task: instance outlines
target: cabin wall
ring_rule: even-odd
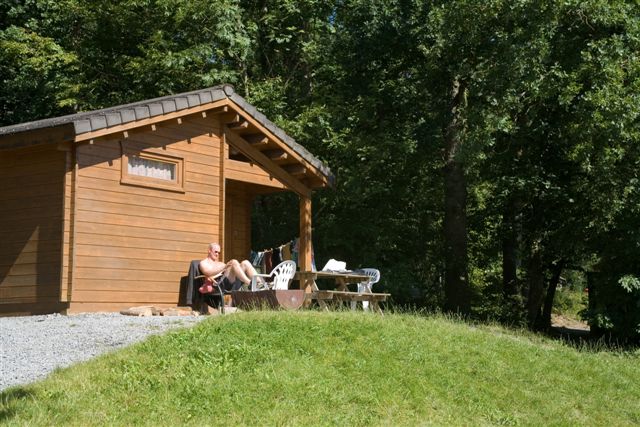
[[[251,249],[251,213],[253,197],[258,192],[283,191],[286,187],[255,164],[228,159],[228,149],[223,142],[220,116],[199,114],[149,125],[75,144],[52,142],[43,146],[0,151],[0,310],[0,315],[58,312],[117,311],[138,305],[175,306],[181,300],[180,285],[192,260],[205,258],[208,242],[222,242],[224,259],[246,259]],[[182,188],[164,187],[123,176],[123,152],[132,155],[142,153],[179,159],[183,167]]]
[[[149,125],[137,132],[133,131],[78,146],[77,157],[78,162],[73,276],[69,312],[86,311],[116,310],[138,305],[175,306],[179,302],[180,278],[186,275],[190,261],[206,257],[207,243],[220,240],[220,126],[215,117],[203,118],[199,116],[155,125],[155,131]],[[123,146],[128,151],[158,153],[182,158],[184,167],[184,192],[121,183],[121,159]]]
[[[250,186],[244,183],[227,180],[226,188],[225,227],[225,243],[224,256],[226,260],[235,258],[240,261],[248,259],[251,248],[251,211],[253,196],[250,190]]]
[[[261,185],[269,188],[282,189],[286,189],[285,185],[284,185],[267,172],[257,165],[242,161],[238,161],[230,159],[225,159],[225,179],[241,182],[250,183],[254,185]]]
[[[0,181],[2,190],[0,194],[0,315],[19,315],[57,312],[65,308],[60,304],[63,192],[66,152],[58,150],[55,144],[5,151],[0,151]]]

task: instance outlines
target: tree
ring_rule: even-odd
[[[511,248],[516,247],[521,259],[527,260],[522,269],[529,325],[548,328],[550,321],[550,302],[563,264],[584,265],[593,258],[603,256],[608,236],[604,230],[612,227],[632,230],[630,222],[612,220],[616,213],[633,209],[634,203],[627,203],[635,192],[633,183],[637,172],[623,166],[637,161],[638,111],[635,88],[638,83],[638,68],[632,64],[638,52],[637,10],[623,3],[593,1],[549,5],[545,20],[526,20],[519,34],[540,34],[528,43],[511,45],[536,47],[535,51],[529,50],[527,73],[513,82],[511,93],[518,94],[517,103],[503,103],[510,106],[506,116],[512,126],[497,135],[496,143],[486,155],[493,160],[494,174],[485,175],[496,184],[496,202],[512,215],[504,216],[505,230],[519,230],[519,238],[508,234]],[[513,251],[504,253],[503,258],[510,259],[504,284],[513,279]],[[547,291],[547,306],[543,313],[540,306]]]
[[[11,26],[0,31],[0,74],[4,80],[0,90],[0,125],[7,125],[59,114],[63,112],[71,112],[78,96],[78,90],[71,77],[79,65],[75,55],[64,51],[53,39],[41,36],[25,28]]]
[[[574,0],[544,4],[530,0],[442,1],[217,0],[209,1],[111,0],[99,3],[84,0],[32,1],[0,5],[4,25],[0,30],[0,69],[4,79],[0,97],[3,124],[123,103],[223,83],[231,83],[287,132],[329,164],[338,176],[338,188],[316,194],[315,247],[318,258],[343,258],[352,266],[378,266],[383,272],[381,286],[393,292],[396,302],[446,308],[452,312],[498,317],[511,322],[525,321],[532,327],[549,327],[554,290],[566,266],[599,269],[600,294],[615,295],[622,289],[633,307],[635,291],[625,291],[640,274],[637,269],[623,267],[640,258],[638,245],[640,81],[639,9],[624,1]],[[608,304],[591,307],[592,322],[610,329],[622,321]],[[260,205],[260,213],[284,210],[296,200],[274,198]],[[295,219],[284,218],[281,223],[270,223],[269,230],[296,230]],[[275,231],[263,239],[282,239]]]
[[[49,75],[49,81],[56,81],[63,77],[73,81],[73,108],[80,111],[95,109],[219,84],[241,82],[242,66],[248,55],[250,41],[244,28],[241,8],[233,0],[205,1],[165,1],[112,0],[97,2],[86,0],[63,0],[59,1],[36,1],[11,7],[6,13],[20,30],[56,44],[60,56],[73,58],[75,67],[63,76]],[[43,61],[51,68],[54,64],[47,55]],[[24,91],[30,91],[28,84],[23,84]],[[16,85],[22,84],[19,80],[11,79]]]

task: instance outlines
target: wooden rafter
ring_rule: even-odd
[[[264,135],[260,133],[256,134],[251,134],[243,135],[243,138],[249,142],[252,146],[257,147],[267,146],[270,142],[269,138]]]
[[[281,167],[290,174],[294,176],[300,176],[305,175],[307,171],[306,167],[300,164],[293,164],[289,165],[285,165]]]
[[[288,155],[284,150],[280,149],[276,149],[272,150],[266,150],[261,152],[270,159],[274,161],[285,160],[288,158]]]
[[[304,197],[310,197],[311,193],[311,189],[302,184],[302,183],[283,169],[272,160],[260,151],[253,147],[243,138],[230,130],[225,131],[227,142],[234,146],[243,154],[251,160],[265,168],[271,174],[298,194]]]
[[[235,131],[240,130],[247,129],[249,125],[248,121],[242,120],[241,121],[231,122],[233,123],[228,123],[229,130],[230,129]]]
[[[303,164],[308,165],[309,169],[324,185],[329,186],[330,183],[327,177],[300,155],[293,150],[286,147],[282,147],[285,148],[288,154],[297,161]],[[258,121],[249,116],[244,118],[250,123],[250,125],[269,138],[274,141],[278,140],[277,136],[270,131]],[[242,108],[229,99],[229,104],[232,109],[240,113],[242,112]]]

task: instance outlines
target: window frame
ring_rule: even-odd
[[[163,153],[158,153],[153,151],[149,151],[128,149],[123,147],[121,159],[121,184],[138,186],[184,193],[184,158]],[[175,180],[168,180],[131,174],[128,171],[129,157],[136,157],[148,160],[175,165]]]

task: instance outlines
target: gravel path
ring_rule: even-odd
[[[192,325],[208,317],[206,316],[166,316],[138,317],[126,316],[116,313],[89,313],[67,316],[58,314],[20,317],[0,317],[0,391],[15,385],[26,384],[45,377],[58,367],[65,367],[77,362],[84,361],[106,352],[121,348],[141,340],[150,335],[162,333],[170,329]]]

